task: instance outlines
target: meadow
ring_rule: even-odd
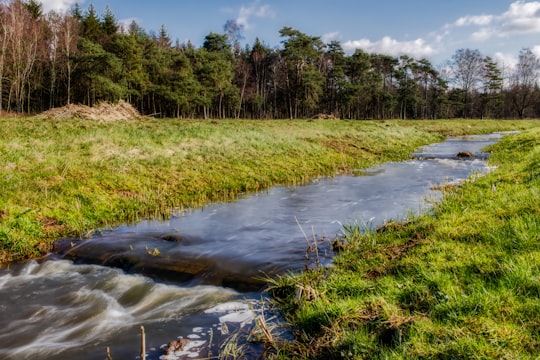
[[[335,247],[339,252],[331,269],[317,269],[273,280],[270,290],[289,322],[295,325],[296,340],[282,345],[277,353],[278,358],[353,359],[537,359],[540,348],[540,129],[536,128],[506,137],[492,148],[489,162],[498,168],[485,176],[445,190],[445,197],[431,212],[399,223],[390,222],[377,229],[355,226],[346,227],[345,237],[335,240]]]
[[[442,140],[445,135],[523,129],[539,126],[537,121],[361,121],[309,120],[249,121],[143,120],[131,121],[47,120],[32,118],[6,118],[0,121],[0,263],[37,257],[46,252],[55,239],[68,236],[85,237],[98,230],[150,218],[168,218],[174,210],[197,207],[216,201],[230,201],[245,193],[256,192],[277,184],[303,184],[319,176],[330,176],[388,161],[404,160],[418,146]]]

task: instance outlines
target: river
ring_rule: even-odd
[[[256,316],[271,318],[277,315],[264,305],[263,278],[318,265],[331,265],[330,241],[343,231],[343,225],[357,224],[362,227],[377,227],[389,220],[403,219],[411,214],[427,210],[441,195],[436,189],[438,184],[459,182],[475,173],[482,173],[488,170],[482,148],[497,141],[503,134],[455,138],[421,148],[411,160],[388,164],[352,174],[319,179],[305,186],[275,187],[263,192],[247,195],[234,202],[213,204],[203,208],[176,214],[168,221],[146,221],[101,232],[87,240],[65,239],[58,242],[54,253],[43,260],[11,265],[0,270],[0,359],[105,359],[107,347],[113,359],[140,359],[141,325],[145,330],[147,359],[174,359],[215,356],[230,333],[248,331]],[[188,339],[183,351],[164,356],[163,345],[177,338]],[[458,152],[469,152],[474,157],[457,157]]]

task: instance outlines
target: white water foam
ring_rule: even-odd
[[[155,283],[146,277],[126,274],[119,270],[93,265],[75,265],[68,261],[51,261],[41,264],[32,262],[0,276],[0,349],[0,359],[58,358],[62,352],[80,348],[88,345],[101,343],[106,339],[114,339],[116,335],[138,326],[176,321],[185,314],[203,310],[218,303],[236,297],[237,293],[229,289],[210,286],[202,286],[187,288]]]

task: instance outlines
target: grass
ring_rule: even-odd
[[[303,184],[320,175],[332,175],[388,161],[405,159],[417,146],[441,140],[444,135],[462,132],[477,133],[499,130],[522,129],[539,125],[534,121],[453,121],[449,122],[357,121],[219,121],[153,120],[126,122],[99,122],[79,120],[43,120],[31,118],[0,119],[0,263],[35,257],[48,250],[52,241],[60,237],[89,235],[97,229],[133,222],[146,218],[167,218],[174,209],[201,206],[209,202],[232,200],[244,193],[258,191],[277,184]]]
[[[540,348],[540,129],[536,128],[505,138],[493,147],[490,162],[499,167],[492,173],[448,191],[431,213],[414,217],[403,223],[389,223],[376,230],[351,227],[339,244],[340,252],[332,268],[315,270],[274,280],[270,290],[297,331],[297,340],[288,344],[279,351],[281,358],[350,359],[537,359]],[[310,296],[298,296],[298,288],[310,288]]]

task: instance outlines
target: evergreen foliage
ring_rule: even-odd
[[[288,26],[279,30],[283,39],[281,48],[269,48],[258,38],[252,45],[240,46],[243,27],[231,19],[224,25],[224,34],[209,33],[199,49],[190,44],[172,41],[165,27],[161,27],[158,34],[148,33],[134,22],[126,27],[119,25],[109,6],[101,16],[91,4],[85,11],[77,4],[67,14],[43,13],[41,4],[33,0],[11,0],[0,4],[0,110],[33,113],[72,103],[91,105],[101,101],[127,100],[142,113],[159,117],[196,118],[308,118],[323,114],[345,119],[374,119],[501,118],[536,117],[540,115],[538,79],[539,61],[530,49],[523,49],[520,53],[518,66],[510,71],[503,69],[491,58],[483,56],[479,50],[458,49],[447,64],[437,69],[427,60],[367,53],[360,49],[348,56],[339,42],[324,43],[320,37],[308,35]]]

